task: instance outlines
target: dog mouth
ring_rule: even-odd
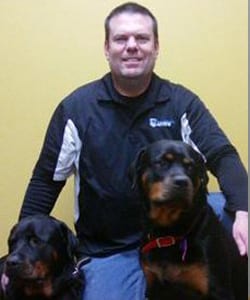
[[[182,181],[185,183],[177,184],[172,180],[168,179],[164,181],[155,182],[149,185],[146,192],[147,197],[154,206],[159,206],[166,205],[173,206],[176,204],[180,205],[184,207],[192,204],[192,200],[194,196],[194,189],[192,184],[190,180]]]
[[[193,203],[194,193],[194,189],[192,184],[190,180],[181,178],[181,183],[176,184],[176,182],[172,180],[168,179],[161,181],[152,183],[148,188],[147,193],[147,198],[149,202],[149,207],[148,216],[154,224],[163,227],[167,227],[172,226],[180,220],[185,214],[189,212],[192,207]]]
[[[26,296],[31,297],[41,296],[45,296],[49,298],[52,295],[51,276],[46,268],[40,269],[41,267],[40,262],[33,265],[29,263],[25,262],[26,263],[19,263],[18,267],[9,266],[5,267],[4,272],[6,275],[16,287],[22,290]]]
[[[24,292],[24,294],[33,299],[33,297],[40,296],[47,298],[49,298],[52,296],[53,292],[52,286],[51,277],[42,277],[44,278],[38,277],[32,277],[34,278],[28,277],[30,278],[22,278],[22,280],[20,280],[19,285],[21,282]]]
[[[47,274],[45,274],[41,275],[32,273],[28,274],[27,273],[20,276],[19,275],[19,279],[31,284],[34,283],[41,284],[48,279],[49,275]]]
[[[178,202],[179,203],[173,202],[169,203],[168,201],[154,201],[150,203],[150,206],[148,214],[149,219],[156,225],[162,227],[168,227],[172,226],[178,222],[179,222],[182,217],[189,211],[189,207],[188,203]]]
[[[24,281],[31,284],[41,284],[45,281],[46,281],[49,276],[49,271],[47,266],[42,261],[38,261],[33,264],[31,262],[23,261],[15,261],[11,260],[11,256],[7,261],[6,266],[5,264],[4,272],[7,276],[13,280]]]
[[[23,291],[24,295],[33,299],[37,299],[41,297],[50,298],[53,294],[52,281],[52,275],[49,266],[44,261],[40,260],[33,262],[30,261],[25,258],[21,258],[21,255],[14,254],[10,254],[5,263],[4,268],[4,274],[7,276],[14,286]]]
[[[26,273],[22,272],[15,272],[7,270],[5,274],[14,281],[17,281],[25,283],[25,285],[41,285],[49,278],[48,274],[41,276],[36,275],[31,273],[31,274]]]

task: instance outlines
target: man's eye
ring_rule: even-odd
[[[138,38],[136,39],[138,43],[142,44],[148,42],[149,38],[145,36],[138,36],[140,37],[136,37]]]
[[[123,43],[127,41],[127,38],[124,36],[120,36],[118,37],[117,37],[113,40],[118,43]]]

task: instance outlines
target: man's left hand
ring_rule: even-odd
[[[240,255],[245,256],[243,255],[248,255],[248,212],[246,211],[237,211],[236,213],[235,220],[233,226],[233,236],[239,249]]]

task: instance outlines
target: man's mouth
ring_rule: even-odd
[[[139,62],[143,59],[142,58],[134,57],[129,57],[127,58],[123,58],[123,61],[128,62]]]

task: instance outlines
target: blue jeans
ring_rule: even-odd
[[[138,249],[128,251],[102,258],[92,258],[91,262],[82,267],[86,281],[86,286],[82,300],[145,300],[145,294],[146,282],[142,271],[140,265],[138,253]],[[209,204],[213,207],[214,211],[225,227],[231,231],[232,219],[223,209],[225,201],[221,193],[211,193],[208,199]]]
[[[233,222],[235,217],[234,213],[224,210],[225,202],[226,201],[225,198],[222,193],[218,192],[213,192],[215,193],[210,193],[208,197],[208,202],[209,204],[213,209],[215,213],[221,222],[223,226],[229,233],[230,234],[232,234],[232,230]]]
[[[83,266],[83,269],[86,282],[83,298],[83,300],[145,300],[145,292],[146,282],[142,271],[140,265],[138,254],[138,249],[127,251],[102,258],[92,258],[89,263]]]

